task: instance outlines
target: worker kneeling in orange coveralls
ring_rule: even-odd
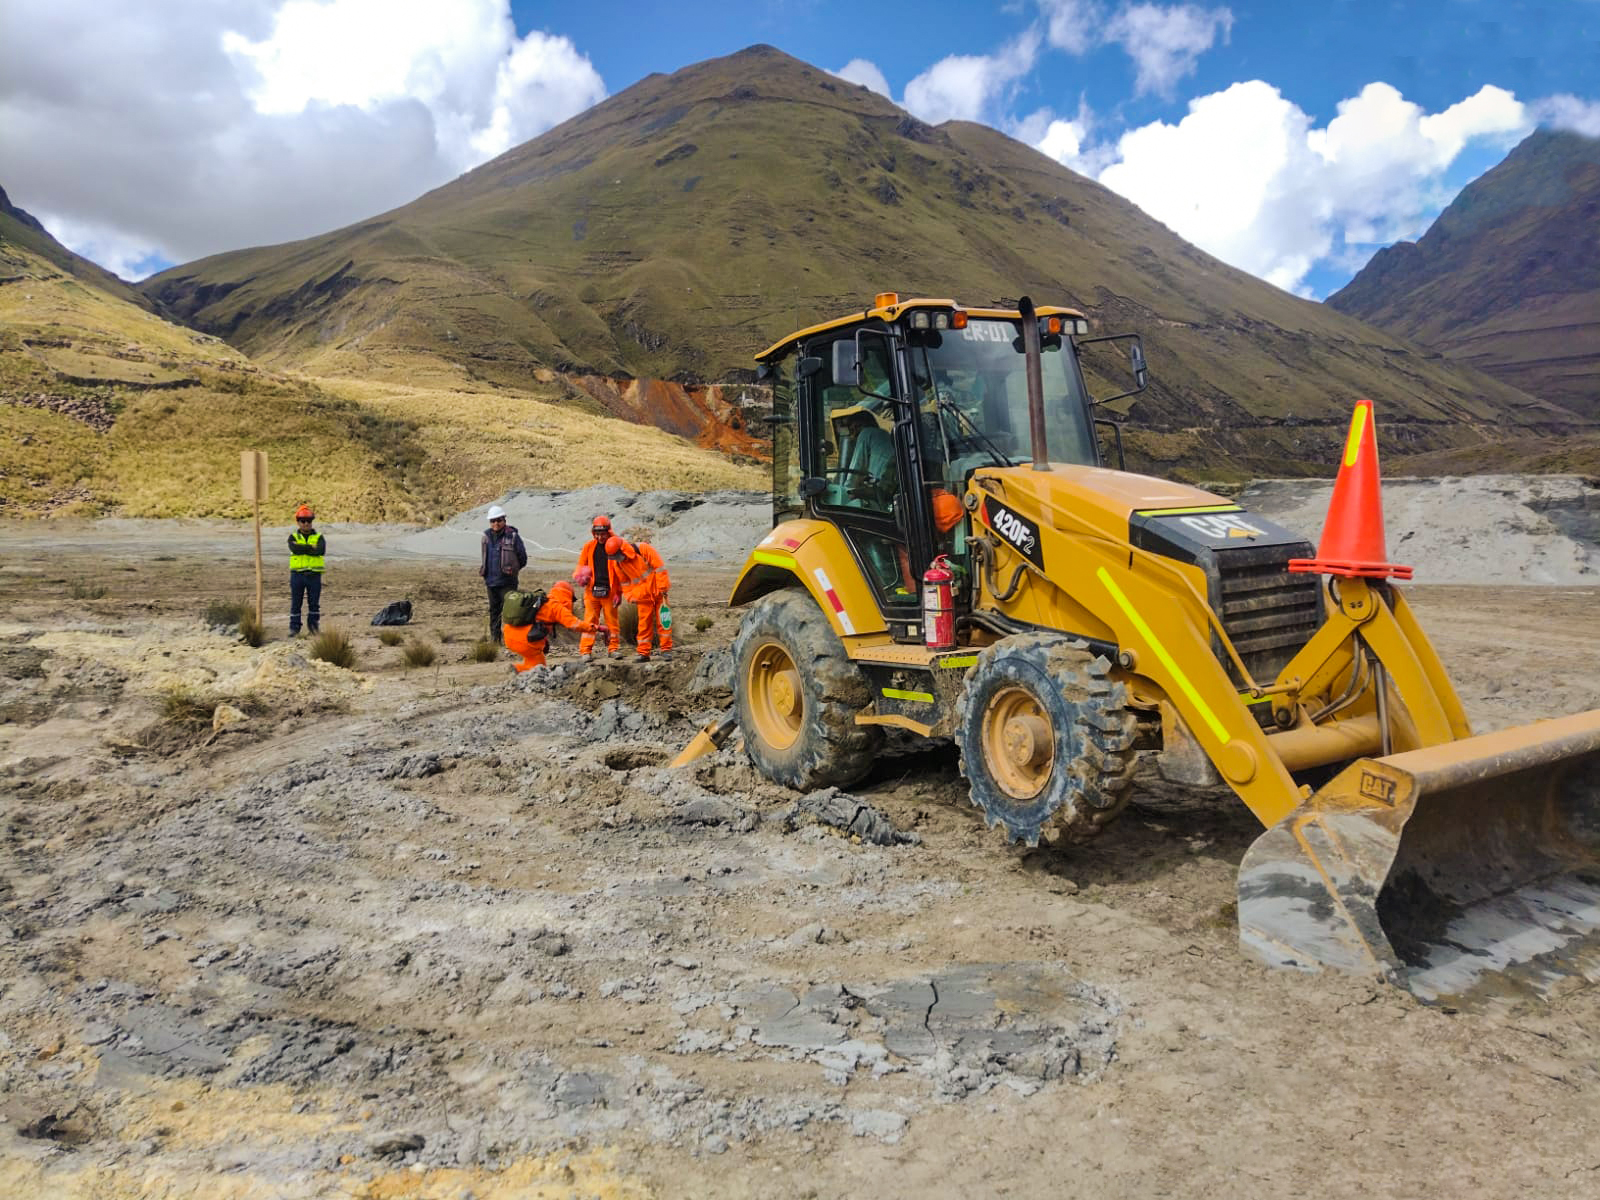
[[[667,605],[670,579],[660,553],[648,543],[642,542],[633,545],[613,536],[607,543],[607,554],[619,555],[622,574],[622,594],[624,599],[635,604],[638,612],[636,649],[639,660],[650,661],[653,644],[658,634],[661,658],[670,658],[673,645],[670,624],[662,623],[661,612]]]
[[[513,668],[519,673],[545,664],[550,628],[556,624],[590,635],[595,631],[594,623],[578,619],[573,612],[575,596],[571,585],[564,580],[554,584],[543,601],[537,608],[532,625],[503,627],[504,644],[506,649],[523,660]]]

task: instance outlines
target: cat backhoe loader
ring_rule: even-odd
[[[870,309],[793,333],[757,356],[774,393],[774,527],[747,559],[729,602],[745,609],[734,645],[735,712],[697,739],[704,749],[738,728],[752,763],[771,780],[799,790],[855,784],[871,767],[887,735],[955,740],[974,803],[1008,838],[1033,845],[1052,827],[1070,841],[1094,836],[1128,804],[1136,762],[1147,753],[1170,782],[1231,789],[1268,829],[1245,854],[1237,883],[1241,947],[1271,965],[1372,972],[1433,1001],[1543,995],[1600,977],[1600,710],[1474,738],[1448,676],[1395,581],[1408,575],[1378,554],[1316,553],[1305,539],[1214,494],[1105,466],[1079,350],[1094,342],[1121,342],[1136,393],[1148,371],[1137,335],[1091,338],[1083,313],[1060,307],[983,308],[882,294]],[[1349,503],[1377,504],[1376,445],[1365,403],[1352,426],[1344,467],[1370,452],[1370,494]]]

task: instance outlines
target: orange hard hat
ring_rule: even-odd
[[[295,519],[308,518],[313,518],[315,514],[309,505],[303,504],[295,511]]]
[[[592,519],[591,528],[602,528],[611,529],[611,521],[609,517],[605,515],[598,515]]]
[[[605,550],[608,555],[613,555],[619,552],[623,544],[621,539],[613,534],[607,541],[605,545]]]
[[[572,586],[566,580],[558,580],[552,586],[548,595],[552,598],[558,595],[563,595],[569,598],[573,596]]]

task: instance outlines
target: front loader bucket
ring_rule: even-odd
[[[1242,949],[1270,965],[1379,974],[1430,1002],[1486,1006],[1501,1000],[1553,996],[1562,990],[1600,980],[1600,710],[1389,756],[1358,760],[1250,846],[1237,881]]]

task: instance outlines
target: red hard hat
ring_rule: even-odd
[[[309,505],[302,504],[295,512],[296,519],[305,518],[311,518],[315,515],[312,509]]]
[[[605,515],[598,515],[592,519],[591,528],[602,527],[607,529],[611,529],[611,521],[609,517]]]
[[[605,550],[608,555],[613,555],[619,552],[622,546],[622,539],[614,535],[606,541]]]

